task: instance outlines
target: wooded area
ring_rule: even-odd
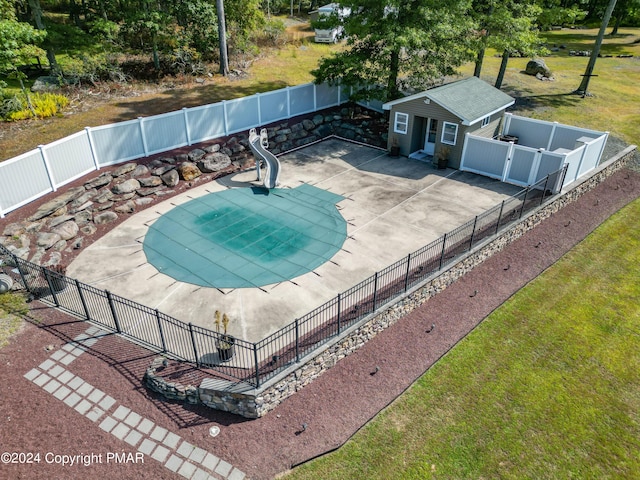
[[[229,71],[226,58],[232,68],[240,68],[257,56],[264,47],[282,45],[286,40],[284,23],[275,14],[296,15],[307,20],[309,11],[325,3],[316,0],[0,0],[0,77],[24,92],[24,100],[6,91],[7,83],[0,81],[1,116],[8,119],[11,112],[23,111],[12,120],[55,113],[66,101],[62,98],[29,98],[23,81],[30,76],[47,73],[59,82],[93,84],[102,81],[156,80],[169,75],[202,75]],[[480,76],[485,49],[491,48],[503,53],[504,68],[510,56],[531,56],[543,54],[545,50],[537,32],[561,26],[600,25],[609,0],[505,0],[449,0],[437,2],[433,0],[344,0],[341,4],[351,9],[351,15],[343,19],[346,48],[338,54],[325,58],[314,72],[317,81],[341,81],[350,85],[380,85],[376,88],[360,92],[362,98],[396,99],[403,90],[425,88],[454,73],[461,64],[472,61],[476,64],[475,75]],[[612,35],[621,26],[640,26],[640,0],[618,0],[612,15]]]

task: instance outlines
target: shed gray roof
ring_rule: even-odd
[[[437,87],[406,97],[385,103],[382,108],[389,111],[392,106],[417,99],[427,98],[441,106],[461,119],[464,125],[471,125],[481,120],[487,116],[505,109],[515,102],[514,98],[474,76]]]

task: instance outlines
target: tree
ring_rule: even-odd
[[[44,40],[46,33],[35,29],[27,23],[18,21],[14,19],[10,19],[11,15],[5,15],[5,18],[0,17],[0,72],[6,74],[8,78],[14,78],[18,80],[22,91],[26,98],[28,107],[33,110],[28,92],[24,84],[25,74],[19,70],[19,66],[24,63],[30,58],[41,55],[44,51],[36,45]]]
[[[470,7],[470,0],[448,0],[444,1],[428,0],[345,0],[340,6],[351,8],[351,13],[344,21],[344,32],[347,37],[347,49],[321,61],[319,67],[312,72],[316,82],[342,83],[355,89],[353,98],[366,99],[376,98],[385,101],[400,98],[401,91],[411,89],[422,90],[440,81],[446,76],[456,74],[456,68],[473,57],[471,41],[474,24],[467,14]]]
[[[226,40],[226,27],[225,23],[224,0],[216,0],[216,5],[218,20],[218,33],[220,45],[220,73],[224,76],[228,75],[229,71],[228,60],[228,56]]]
[[[480,77],[485,48],[491,47],[503,53],[503,59],[496,83],[496,88],[500,88],[510,54],[515,51],[522,55],[531,56],[542,53],[541,42],[537,35],[536,20],[541,11],[537,5],[521,0],[507,0],[503,1],[491,0],[476,0],[474,7],[474,15],[481,28],[478,39],[478,51],[475,66],[474,76]]]
[[[595,65],[596,60],[599,54],[605,31],[610,19],[616,4],[616,0],[610,0],[606,11],[595,43],[587,66],[580,85],[574,93],[585,96],[588,96],[588,87]]]
[[[46,28],[43,22],[42,17],[42,9],[40,4],[40,0],[27,0],[32,13],[36,28],[42,31],[46,31]],[[52,74],[56,75],[61,73],[55,55],[52,45],[48,45],[46,48],[46,54],[49,64],[50,69]]]

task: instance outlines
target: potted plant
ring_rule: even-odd
[[[219,334],[215,342],[220,360],[224,362],[228,361],[233,357],[234,353],[235,338],[227,333],[227,330],[229,322],[229,317],[225,314],[221,315],[217,309],[214,315],[217,334]],[[223,334],[220,333],[220,328],[222,324]]]
[[[446,169],[448,164],[448,160],[450,152],[450,148],[446,146],[441,146],[435,155],[435,159],[437,163],[437,169]]]
[[[391,142],[389,151],[389,155],[392,157],[398,157],[399,155],[399,144],[397,139],[394,135],[391,139]]]

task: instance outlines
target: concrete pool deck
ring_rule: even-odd
[[[373,274],[515,194],[520,188],[483,177],[450,169],[436,170],[431,164],[405,158],[391,158],[384,151],[332,138],[279,157],[281,163],[280,188],[294,188],[305,183],[345,197],[336,205],[347,223],[347,238],[341,250],[328,262],[293,280],[258,288],[223,289],[203,287],[177,281],[161,273],[146,260],[142,244],[150,224],[176,206],[202,196],[232,188],[247,188],[258,185],[254,169],[230,175],[199,186],[136,214],[87,248],[72,262],[67,271],[68,276],[159,310],[182,321],[214,329],[213,312],[218,309],[231,317],[228,333],[245,340],[257,342]]]

